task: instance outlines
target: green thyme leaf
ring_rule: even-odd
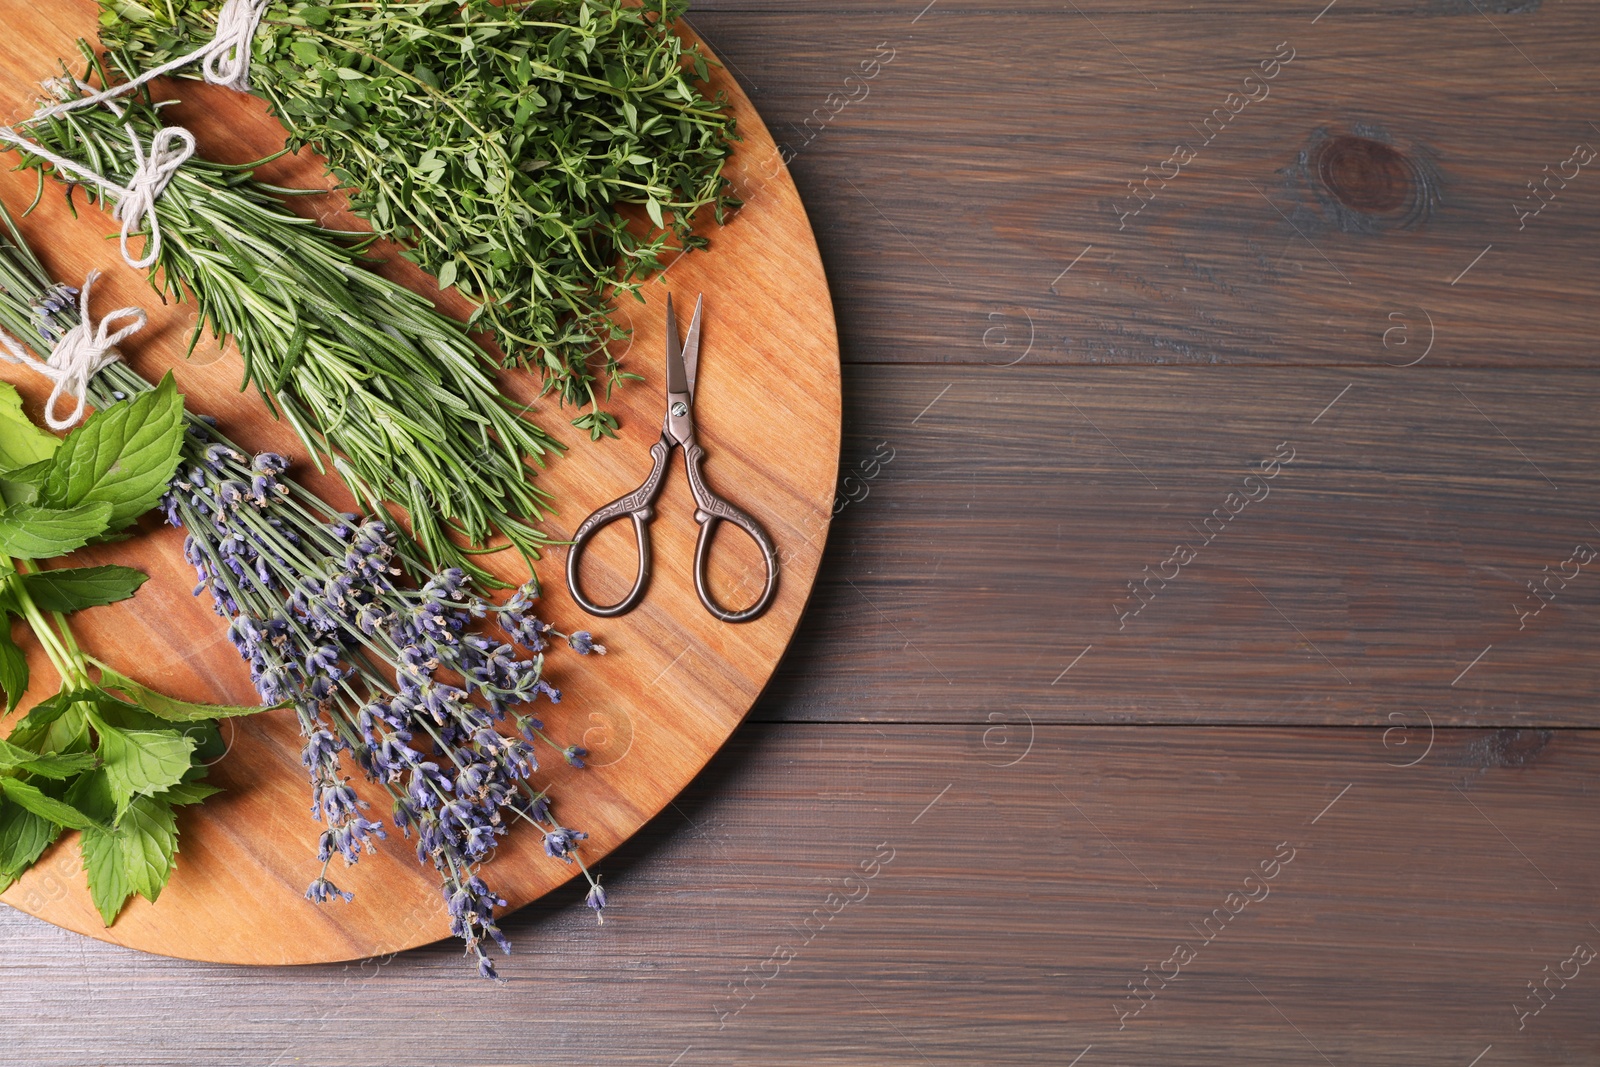
[[[621,378],[619,358],[608,344],[626,333],[609,319],[612,298],[635,291],[670,256],[704,242],[693,231],[707,208],[719,220],[738,204],[722,174],[736,134],[725,100],[704,89],[707,59],[674,30],[686,0],[585,0],[581,2],[507,4],[494,0],[348,0],[337,5],[281,0],[270,7],[255,42],[250,88],[284,122],[290,148],[313,147],[327,159],[329,173],[349,191],[350,207],[384,236],[402,242],[407,257],[477,304],[472,324],[491,331],[510,365],[529,366],[562,401],[595,411]],[[129,77],[205,45],[215,36],[219,0],[163,0],[152,18],[118,15],[117,0],[102,0],[102,41]]]

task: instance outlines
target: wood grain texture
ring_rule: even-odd
[[[1590,121],[1599,87],[1589,53],[1595,6],[1519,4],[1514,15],[1479,2],[1352,5],[1343,0],[1313,23],[1322,4],[980,5],[922,1],[860,11],[813,4],[818,25],[799,39],[765,31],[775,16],[739,2],[700,19],[719,35],[751,41],[735,58],[803,183],[835,193],[820,232],[850,361],[1005,363],[1020,356],[1032,321],[1031,364],[1375,364],[1408,360],[1378,344],[1394,313],[1432,317],[1440,338],[1432,363],[1590,366],[1593,324],[1582,298],[1597,264],[1591,235],[1600,224],[1600,184],[1588,170],[1550,188],[1554,203],[1520,229],[1514,208],[1581,143],[1600,145]],[[1336,136],[1359,136],[1391,146],[1407,170],[1407,207],[1354,212],[1336,200],[1314,166],[1318,150]],[[895,55],[873,80],[845,81],[882,41]],[[1204,123],[1235,89],[1261,98],[1232,114]],[[1259,69],[1283,41],[1295,57],[1267,81]],[[1197,153],[1175,178],[1161,179],[1178,144]],[[1495,247],[1455,285],[1450,284],[1490,243]],[[1127,183],[1157,177],[1136,199]]]
[[[1519,632],[1513,594],[1562,560],[1593,519],[1595,196],[1586,170],[1521,233],[1510,203],[1600,122],[1592,56],[1600,4],[1527,0],[1148,1],[916,0],[863,7],[826,0],[700,0],[693,18],[787,147],[833,284],[846,364],[841,494],[811,613],[750,720],[691,789],[606,862],[615,916],[598,930],[568,886],[508,920],[535,962],[508,987],[485,994],[448,943],[361,964],[282,971],[178,963],[129,953],[1,912],[0,1007],[19,1020],[16,1059],[30,1063],[838,1064],[1589,1064],[1600,1041],[1588,967],[1520,1030],[1515,1009],[1594,932],[1596,739],[1592,715],[1595,597],[1584,575]],[[1298,160],[1323,128],[1387,142],[1433,165],[1443,198],[1411,225],[1339,229]],[[1114,595],[1286,439],[1298,458],[1123,632],[1110,608]],[[1128,229],[1118,233],[1114,199],[1284,39],[1297,58]],[[1120,1031],[1118,1006],[1286,840],[1298,851],[1279,879]],[[803,946],[816,912],[883,842],[896,858]],[[1351,192],[1383,205],[1387,157],[1371,150]],[[881,41],[897,50],[860,98],[859,79]]]
[[[508,962],[517,979],[490,990],[465,973],[450,944],[358,964],[277,970],[180,963],[88,943],[16,916],[0,919],[10,950],[0,1004],[18,1034],[9,1052],[26,1063],[438,1064],[883,1064],[1067,1064],[1091,1044],[1079,1067],[1163,1062],[1274,1065],[1332,1063],[1465,1065],[1492,1044],[1481,1065],[1583,1063],[1592,1055],[1598,984],[1587,967],[1520,1031],[1513,1007],[1580,942],[1593,946],[1600,829],[1589,815],[1600,740],[1594,731],[1439,731],[1424,759],[1425,729],[1403,746],[1382,730],[1044,727],[1012,766],[992,766],[976,730],[954,726],[748,725],[688,792],[607,863],[617,908],[596,928],[574,887],[556,892],[508,921],[527,953]],[[1183,942],[1197,958],[1119,1030],[1131,983],[1158,969]],[[83,1024],[58,1025],[66,997],[96,1005]],[[428,1039],[453,1040],[471,1012],[471,1048],[441,1051]],[[1260,865],[1279,854],[1293,857],[1263,882]],[[1261,898],[1240,907],[1230,892]]]
[[[1600,637],[1600,581],[1573,562],[1556,578],[1577,545],[1600,546],[1593,437],[1600,382],[1591,372],[1481,369],[1045,368],[853,367],[847,375],[847,434],[834,543],[838,566],[825,570],[799,649],[773,682],[784,718],[963,721],[993,713],[1027,713],[1039,721],[1383,723],[1391,713],[1425,710],[1439,722],[1467,725],[1589,724],[1600,676],[1592,651]],[[1274,477],[1263,477],[1261,462],[1290,452]],[[1173,560],[1180,545],[1195,554],[1185,566]]]
[[[545,529],[566,539],[583,516],[642,481],[664,409],[665,293],[705,294],[706,311],[695,409],[710,482],[765,525],[783,551],[778,597],[763,618],[740,626],[721,624],[704,611],[694,593],[695,508],[677,460],[651,525],[655,577],[645,603],[624,618],[594,621],[573,605],[561,579],[560,552],[544,570],[545,616],[564,632],[591,627],[612,653],[582,661],[561,649],[550,656],[552,678],[568,698],[544,717],[554,735],[592,749],[591,768],[545,767],[561,818],[591,835],[584,851],[598,860],[668,803],[733,731],[767,681],[805,605],[827,530],[840,433],[839,364],[827,288],[802,205],[754,109],[729,81],[741,141],[732,166],[738,184],[761,192],[713,235],[713,250],[675,262],[622,312],[635,328],[626,364],[645,379],[616,397],[623,439],[592,446],[552,403],[536,403],[537,418],[571,450],[538,477],[564,510]],[[354,903],[322,908],[299,898],[318,868],[294,713],[284,710],[229,723],[230,749],[211,773],[226,794],[181,816],[181,860],[158,905],[137,899],[106,930],[83,884],[75,836],[60,842],[2,899],[69,929],[149,951],[230,962],[284,964],[357,958],[445,937],[450,927],[435,877],[400,836],[339,878]],[[157,579],[135,600],[86,615],[78,631],[87,650],[174,694],[238,702],[255,700],[246,672],[208,605],[192,598],[177,531],[156,531],[149,537],[79,555],[141,564]],[[193,361],[183,360],[193,309],[182,304],[160,309],[129,351],[137,367],[152,377],[173,365],[192,409],[218,415],[236,441],[300,456],[291,437],[253,396],[238,396],[238,355],[206,341]],[[93,33],[95,4],[83,2],[34,6],[12,2],[3,7],[8,36],[0,45],[0,114],[26,111],[30,79],[51,73],[43,54],[71,56],[73,36]],[[182,116],[208,154],[245,161],[282,146],[282,130],[256,103],[184,83]],[[113,224],[95,211],[75,225],[57,187],[24,230],[60,279],[113,263],[101,239]],[[545,857],[538,834],[511,834],[487,871],[511,908],[571,878],[577,867]],[[719,532],[710,581],[724,604],[742,606],[759,593],[759,553],[747,538]],[[616,600],[635,573],[632,538],[606,530],[585,557],[586,589],[603,604]],[[131,270],[113,269],[97,298],[154,303]],[[0,193],[14,209],[28,204],[31,179],[12,173],[0,181]],[[315,159],[283,165],[284,180],[322,183]],[[538,383],[509,373],[501,379],[508,395],[532,403]],[[496,572],[515,583],[528,577],[513,553],[493,557]],[[332,198],[306,207],[337,226],[350,223]],[[49,670],[38,670],[30,704],[55,684]],[[36,396],[45,392],[15,369],[6,375]],[[401,266],[396,274],[426,291],[426,281]],[[806,441],[805,449],[771,447],[774,440]],[[342,500],[342,492],[324,477],[318,487]],[[386,814],[381,789],[367,796]]]

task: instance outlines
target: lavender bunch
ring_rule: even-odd
[[[491,940],[508,952],[510,946],[494,920],[494,909],[505,904],[480,877],[479,867],[518,818],[539,829],[548,855],[579,864],[590,883],[589,905],[599,911],[605,896],[577,854],[585,833],[563,826],[552,816],[548,793],[535,785],[536,743],[547,745],[573,766],[583,767],[584,749],[552,741],[532,709],[540,698],[556,703],[562,694],[542,676],[548,641],[564,637],[578,653],[605,652],[586,631],[563,636],[531,613],[536,594],[526,585],[500,607],[470,593],[464,573],[455,568],[427,578],[418,589],[401,584],[409,568],[385,523],[351,514],[321,513],[313,497],[282,477],[288,461],[273,453],[246,456],[199,425],[191,428],[197,454],[162,502],[168,521],[188,531],[184,551],[220,616],[231,619],[229,633],[264,700],[294,704],[305,741],[303,759],[313,785],[312,816],[325,824],[317,853],[323,867],[305,895],[318,902],[345,895],[327,876],[335,855],[352,865],[386,833],[342,775],[342,753],[390,794],[392,824],[416,839],[417,857],[438,870],[453,926],[488,978],[496,974],[483,946]],[[490,615],[508,640],[496,641],[473,627]],[[515,732],[502,734],[495,726],[509,720]]]

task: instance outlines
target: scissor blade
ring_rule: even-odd
[[[700,342],[703,300],[703,294],[698,296],[694,312],[682,350],[682,360],[685,367],[688,390],[692,402],[697,376],[698,352]]]
[[[666,380],[668,393],[684,394],[690,392],[689,384],[678,333],[673,303],[670,293],[667,300]]]

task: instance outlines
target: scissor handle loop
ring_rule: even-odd
[[[694,574],[697,594],[707,611],[721,621],[728,623],[748,622],[760,617],[768,608],[775,595],[778,582],[779,562],[774,543],[756,519],[711,491],[705,483],[701,465],[705,453],[694,440],[684,443],[685,469],[697,507],[696,519],[701,525],[696,548]],[[737,526],[755,542],[763,554],[765,570],[765,586],[758,599],[751,605],[741,610],[729,610],[720,605],[711,594],[707,576],[709,552],[716,526],[723,520]]]
[[[574,534],[567,558],[567,584],[574,601],[590,615],[607,618],[622,615],[636,606],[648,587],[652,568],[651,544],[646,524],[654,518],[653,503],[662,487],[670,453],[666,440],[659,440],[650,448],[654,466],[645,481],[638,489],[603,506],[587,517]],[[580,584],[581,554],[600,529],[624,517],[632,518],[637,545],[638,569],[633,587],[622,600],[609,606],[595,604],[583,594]]]

